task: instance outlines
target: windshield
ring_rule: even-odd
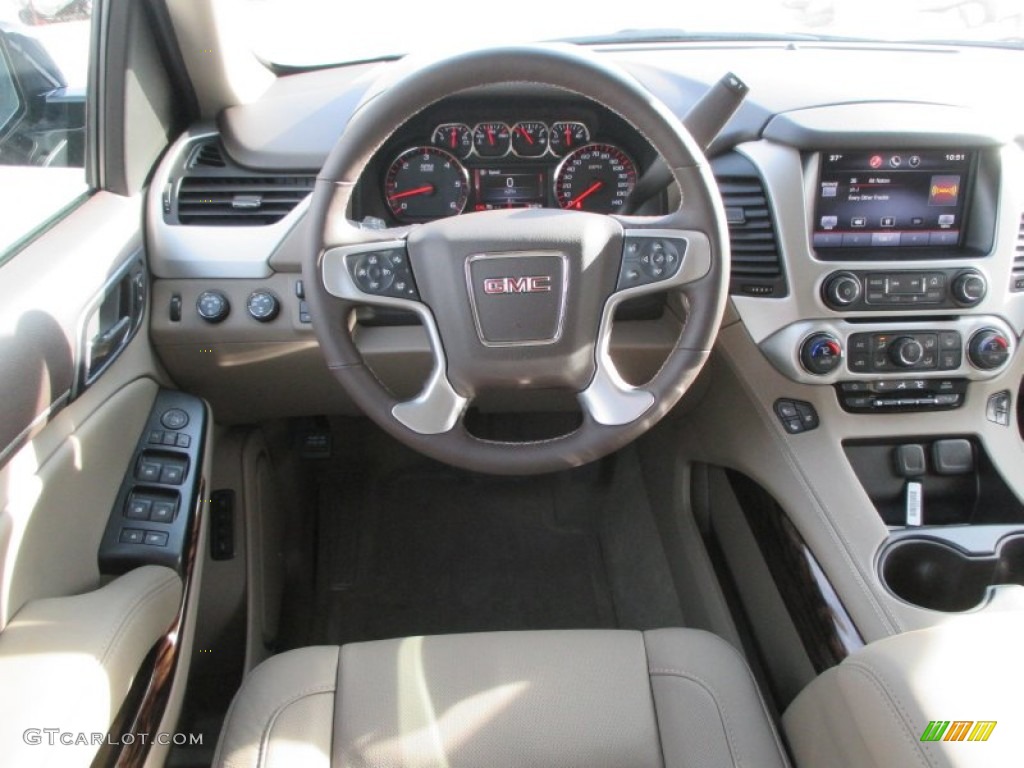
[[[661,0],[587,0],[586,4],[558,2],[524,3],[513,0],[495,0],[489,4],[436,0],[366,0],[356,3],[333,0],[235,0],[239,26],[243,26],[258,56],[276,64],[300,67],[379,58],[423,51],[446,52],[506,42],[525,42],[559,39],[581,39],[587,42],[620,42],[720,37],[727,39],[758,37],[850,38],[885,41],[952,41],[1019,44],[1024,35],[1024,0],[711,0],[699,4]]]

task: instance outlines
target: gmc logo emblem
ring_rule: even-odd
[[[488,278],[483,281],[483,291],[487,295],[548,292],[552,290],[551,282],[552,278],[548,275],[535,276]]]

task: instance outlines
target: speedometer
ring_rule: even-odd
[[[389,167],[385,178],[384,192],[387,203],[393,214],[402,221],[421,221],[459,214],[465,207],[468,195],[468,175],[463,165],[449,152],[433,147],[426,146],[411,148],[398,155]]]
[[[555,175],[554,190],[560,207],[569,210],[580,210],[601,213],[612,213],[624,211],[626,202],[636,184],[637,173],[635,164],[622,150],[611,144],[594,143],[583,146],[569,154],[558,167]]]

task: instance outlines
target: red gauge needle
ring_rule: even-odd
[[[571,148],[572,142],[571,137],[571,133],[569,125],[567,124],[564,129],[565,138],[566,146]]]
[[[580,209],[583,201],[604,186],[604,182],[599,180],[595,182],[583,192],[574,199],[570,201],[566,208],[573,208]]]
[[[455,128],[452,128],[450,132],[450,144],[453,149],[456,147],[456,135],[457,133]]]
[[[416,188],[393,194],[389,196],[389,200],[394,201],[408,197],[424,194],[432,193],[435,189],[433,185],[427,184]]]
[[[487,134],[488,142],[492,147],[495,144],[493,130],[489,127],[485,128]]]
[[[534,140],[526,130],[521,126],[517,126],[517,130],[520,134],[520,135],[524,137],[530,145],[534,145]]]

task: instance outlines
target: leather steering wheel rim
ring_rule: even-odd
[[[531,474],[575,467],[609,454],[651,428],[677,403],[705,364],[719,327],[728,293],[729,257],[727,227],[717,187],[704,156],[679,119],[625,72],[589,52],[557,44],[480,50],[446,58],[416,69],[365,101],[352,116],[318,176],[309,212],[311,240],[302,270],[314,329],[329,368],[362,411],[393,436],[420,452],[461,468],[496,474]],[[408,118],[455,92],[502,83],[531,83],[563,89],[588,98],[619,114],[648,140],[669,166],[681,192],[681,207],[665,216],[607,216],[609,244],[599,258],[620,261],[604,270],[620,270],[622,243],[632,238],[672,236],[685,245],[682,270],[670,285],[650,288],[679,291],[687,309],[687,318],[677,343],[654,378],[640,389],[627,386],[607,368],[604,329],[594,329],[594,378],[580,395],[584,421],[575,431],[555,439],[507,444],[479,438],[466,431],[461,419],[473,395],[451,385],[449,365],[436,321],[447,307],[433,305],[426,299],[409,304],[428,328],[435,357],[433,376],[420,398],[404,403],[395,400],[365,364],[352,338],[350,324],[353,307],[376,302],[352,287],[344,255],[401,244],[419,248],[424,241],[442,242],[453,227],[429,224],[383,230],[364,229],[345,217],[353,189],[373,155]],[[563,216],[545,223],[543,214],[495,220],[508,234],[502,245],[515,241],[515,226],[545,229],[566,224],[595,228],[594,214],[548,210],[548,217]],[[609,325],[615,303],[639,289],[624,291],[619,284],[603,301],[604,312],[592,322]],[[429,283],[428,276],[412,262],[417,283]],[[628,417],[616,417],[616,404],[628,405]],[[461,229],[472,226],[473,213],[451,218],[466,220]]]

